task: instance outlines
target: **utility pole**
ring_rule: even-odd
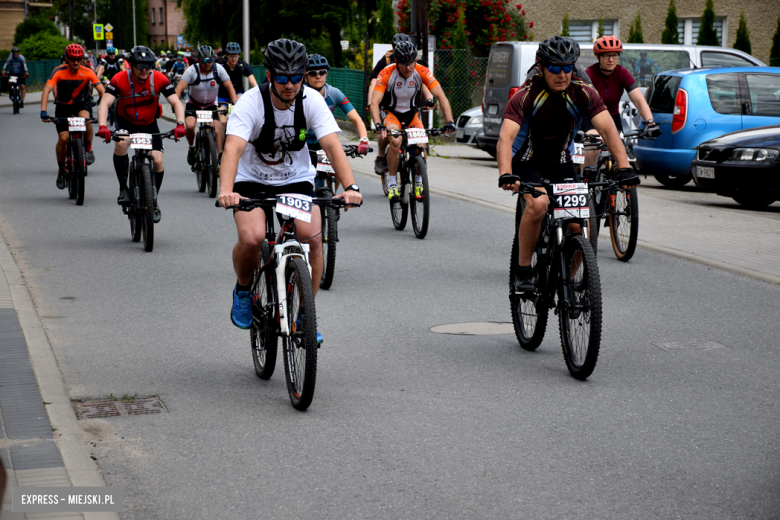
[[[251,67],[252,63],[251,61],[250,42],[249,32],[250,24],[250,19],[249,0],[243,0],[243,43],[244,59]],[[247,78],[243,78],[245,91],[248,90],[248,82]],[[259,78],[258,83],[262,82],[262,78]]]
[[[69,4],[70,23],[69,24],[69,40],[73,42],[73,29],[74,25],[73,12],[73,0],[69,0],[68,4]]]
[[[135,0],[133,0],[132,5],[133,27],[133,47],[137,46],[137,42],[136,21],[136,11],[135,4],[136,6]],[[71,0],[72,3],[73,0]]]

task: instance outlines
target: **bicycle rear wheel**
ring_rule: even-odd
[[[85,177],[86,165],[83,147],[83,142],[80,138],[73,141],[73,170],[69,186],[69,193],[72,189],[72,198],[76,200],[76,204],[80,206],[84,204],[85,184]]]
[[[273,375],[277,357],[278,336],[274,315],[273,284],[271,271],[267,270],[262,274],[257,270],[253,273],[252,288],[252,302],[251,306],[253,322],[250,328],[251,343],[253,362],[257,376],[262,379],[267,380]],[[270,257],[270,246],[266,240],[261,244],[261,251],[260,266],[264,265]]]
[[[206,159],[208,155],[207,151],[204,150],[205,143],[202,142],[201,137],[201,131],[196,132],[195,146],[197,153],[194,167],[196,175],[196,180],[198,191],[202,193],[206,190],[207,182]]]
[[[420,198],[416,197],[416,188],[410,188],[409,202],[413,230],[417,239],[422,239],[426,236],[429,222],[430,198],[426,165],[424,160],[421,156],[417,155],[413,157],[409,166],[410,186],[416,187],[417,177],[421,177],[422,189],[422,193]]]
[[[218,192],[219,182],[219,165],[217,148],[214,134],[209,131],[207,139],[208,149],[207,154],[209,161],[204,173],[207,177],[208,191],[209,198],[215,198]]]
[[[337,246],[337,220],[334,208],[327,206],[320,206],[322,221],[322,230],[323,268],[320,283],[320,288],[327,290],[331,287],[334,277]],[[327,189],[323,189],[318,193],[318,197],[333,198],[332,192]]]
[[[582,235],[572,235],[567,237],[563,247],[564,264],[560,275],[563,282],[559,285],[558,296],[560,336],[565,362],[570,373],[575,379],[584,380],[590,376],[595,368],[600,347],[602,320],[601,288],[596,257]]]
[[[20,104],[19,95],[17,94],[13,94],[12,92],[13,100],[13,114],[19,114],[20,110]]]
[[[144,250],[149,253],[153,250],[154,240],[154,184],[152,180],[150,165],[145,162],[140,166],[141,170],[141,207],[142,211],[141,215]]]
[[[138,210],[138,198],[140,198],[140,190],[137,190],[136,183],[137,175],[135,171],[131,171],[129,181],[129,189],[132,199],[131,205],[128,211],[128,217],[130,222],[132,242],[139,242],[141,238],[143,224],[141,214]]]
[[[293,407],[302,411],[309,407],[313,398],[316,379],[317,362],[316,313],[311,281],[307,265],[303,259],[297,257],[289,259],[285,272],[286,279],[287,317],[290,335],[283,338],[285,372],[289,396]]]
[[[626,262],[631,259],[635,251],[638,237],[638,196],[636,188],[632,186],[629,190],[619,189],[614,193],[614,205],[610,204],[610,209],[608,217],[610,222],[610,234],[613,250],[618,260]]]
[[[393,224],[396,230],[401,230],[405,229],[407,223],[409,208],[409,204],[404,201],[404,194],[405,184],[399,184],[400,192],[400,200],[390,200],[390,207]]]

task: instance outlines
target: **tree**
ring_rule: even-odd
[[[564,16],[562,24],[561,36],[569,37],[571,36],[569,28],[569,17],[568,13],[565,13]]]
[[[773,37],[773,44],[770,53],[770,66],[780,66],[780,17],[778,17],[778,27]]]
[[[375,33],[376,40],[381,43],[390,43],[395,33],[394,22],[394,13],[392,4],[392,0],[380,0],[378,4],[379,10],[374,14],[377,21]]]
[[[604,34],[603,18],[601,15],[598,20],[597,34],[597,38],[601,38]]]
[[[40,16],[31,17],[17,25],[14,37],[14,41],[17,45],[25,40],[32,35],[43,34],[60,35],[60,31],[52,21],[45,17],[38,15]]]
[[[628,39],[626,43],[644,43],[643,33],[641,26],[641,16],[638,12],[637,16],[630,26]]]
[[[93,34],[92,25],[94,21],[96,4],[94,0],[73,0],[73,29],[74,37],[79,40],[85,42],[85,47],[94,49],[96,45],[93,39]],[[70,18],[70,7],[69,0],[54,0],[52,10],[53,14],[68,25]],[[97,18],[101,23],[114,22],[110,14],[110,0],[97,0]],[[103,40],[98,46],[104,46]]]
[[[18,45],[21,53],[28,61],[52,59],[58,58],[63,54],[65,49],[71,42],[64,38],[58,33],[56,35],[45,32],[43,32],[30,36]]]
[[[665,22],[665,28],[662,34],[662,44],[679,44],[678,21],[676,10],[675,0],[671,0],[668,7],[667,16]]]
[[[752,54],[752,48],[750,40],[745,17],[743,12],[741,12],[738,28],[736,34],[736,40],[733,48],[740,50],[748,54]]]
[[[713,1],[711,0],[707,0],[704,12],[702,16],[697,42],[697,45],[704,45],[719,46],[720,42],[714,27],[715,17]]]

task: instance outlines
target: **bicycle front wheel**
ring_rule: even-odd
[[[316,312],[311,280],[307,265],[303,259],[297,257],[289,259],[285,272],[286,279],[287,317],[290,335],[284,338],[284,365],[288,391],[293,407],[302,411],[309,407],[313,398],[316,378],[317,362]]]
[[[219,182],[219,167],[217,147],[214,134],[209,131],[207,140],[208,148],[207,155],[209,159],[207,168],[204,173],[207,177],[208,191],[209,198],[215,198],[218,192]]]
[[[560,336],[565,362],[570,373],[575,379],[584,380],[593,373],[597,361],[600,345],[602,322],[601,286],[596,257],[587,241],[580,235],[570,235],[563,246],[564,265],[560,274],[562,280],[559,286],[558,295]]]
[[[638,196],[636,188],[632,186],[629,190],[619,189],[614,193],[614,204],[610,204],[609,218],[610,228],[610,234],[613,250],[618,260],[626,262],[631,259],[635,251],[638,237]]]
[[[86,163],[83,146],[83,142],[80,138],[73,141],[73,170],[70,184],[72,187],[73,197],[76,201],[76,204],[80,206],[84,204],[85,184]]]
[[[135,171],[131,171],[129,181],[129,189],[132,199],[132,204],[129,209],[128,216],[130,222],[132,242],[139,242],[141,239],[143,224],[143,220],[141,216],[141,212],[137,209],[138,207],[136,196],[140,191],[136,189],[136,181],[137,177]]]
[[[321,206],[322,233],[323,267],[320,283],[320,288],[327,290],[331,287],[333,280],[335,270],[335,266],[337,246],[337,220],[334,208],[327,206]],[[323,197],[332,198],[333,193],[326,189],[321,192],[318,196]]]
[[[429,222],[430,200],[426,163],[421,156],[417,155],[412,158],[409,171],[411,186],[414,186],[409,196],[412,225],[415,235],[418,239],[422,239],[426,236]]]
[[[154,184],[152,180],[151,168],[149,164],[144,162],[140,167],[141,169],[141,207],[142,232],[144,249],[147,253],[153,251],[154,239]]]
[[[401,194],[400,200],[390,200],[390,207],[393,224],[396,230],[401,230],[405,229],[407,223],[409,208],[409,204],[404,201],[404,194],[403,192],[405,188],[403,185],[399,185]]]
[[[196,133],[195,145],[197,152],[194,168],[196,173],[196,181],[199,193],[205,192],[207,185],[207,179],[208,173],[205,166],[206,162],[207,152],[202,148],[206,145],[201,138],[201,132]]]
[[[274,300],[272,296],[273,286],[271,271],[267,270],[261,274],[257,269],[253,274],[252,287],[252,301],[251,308],[253,320],[250,331],[253,362],[257,376],[262,379],[267,380],[273,375],[277,357],[278,335],[276,328],[276,321],[274,317]],[[260,266],[264,265],[270,257],[270,246],[266,240],[261,244],[261,251]]]

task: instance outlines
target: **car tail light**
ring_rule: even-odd
[[[483,86],[483,92],[481,108],[482,106],[482,113],[484,114],[485,112],[484,108],[485,104],[486,86]]]
[[[682,129],[685,125],[687,120],[688,102],[688,94],[684,89],[680,88],[677,95],[674,108],[672,124],[672,133],[675,133]]]
[[[511,99],[516,92],[521,88],[519,87],[512,87],[510,90],[509,95],[509,99]]]

